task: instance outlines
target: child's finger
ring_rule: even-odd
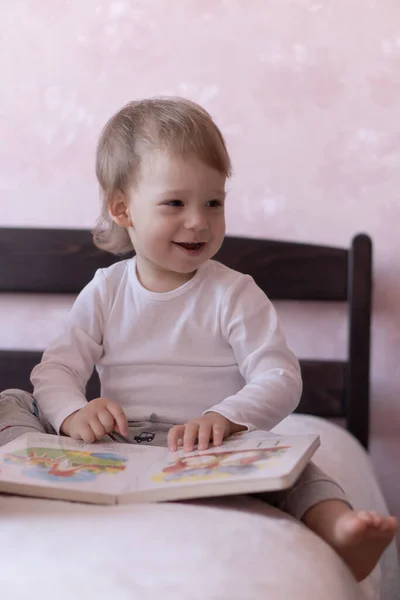
[[[115,429],[115,420],[112,414],[106,409],[100,409],[97,414],[98,419],[104,428],[105,432],[108,433]]]
[[[100,440],[106,433],[106,431],[103,425],[100,421],[98,417],[98,415],[93,415],[90,419],[89,424],[91,429],[95,436],[96,440]]]
[[[194,422],[195,423],[187,423],[184,430],[183,439],[183,448],[184,452],[189,452],[193,451],[195,442],[198,435],[199,428],[199,424]]]
[[[86,443],[93,443],[95,440],[95,435],[90,426],[89,423],[85,422],[80,425],[78,432],[79,438],[81,439]],[[72,436],[70,437],[74,437],[76,436]]]
[[[224,435],[224,428],[219,424],[214,424],[212,428],[213,440],[213,445],[215,446],[219,446],[222,444]]]
[[[118,429],[119,433],[124,436],[127,436],[129,432],[128,426],[128,422],[125,414],[123,410],[117,403],[113,402],[109,402],[106,407],[113,417],[115,421],[115,425]]]
[[[185,427],[184,425],[178,425],[171,428],[168,433],[167,439],[168,443],[168,447],[170,451],[177,451],[178,447],[178,444],[179,440],[183,438]]]
[[[209,446],[212,430],[212,424],[209,422],[202,422],[199,428],[197,438],[198,436],[198,446],[199,450],[206,450]]]

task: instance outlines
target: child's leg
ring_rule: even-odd
[[[271,494],[271,502],[285,512],[291,515],[298,520],[304,520],[304,516],[310,508],[325,501],[332,500],[341,501],[350,507],[350,503],[344,491],[339,484],[327,475],[311,461],[304,470],[294,485],[288,490]]]
[[[0,446],[5,444],[28,432],[55,433],[55,432],[40,411],[36,402],[30,394],[21,390],[14,390],[10,389],[5,391],[0,394]]]
[[[311,462],[306,468],[294,486],[288,491],[271,494],[270,500],[267,493],[263,497],[301,521],[330,545],[341,557],[347,564],[359,582],[368,576],[393,538],[397,527],[397,522],[395,518],[381,515],[368,511],[354,511],[340,486]]]

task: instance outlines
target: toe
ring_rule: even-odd
[[[380,527],[382,524],[384,520],[384,518],[376,513],[371,511],[370,514],[370,523],[375,527]]]
[[[381,525],[384,519],[385,518],[373,511],[362,511],[363,514],[359,516],[371,527],[378,528],[381,526]]]
[[[385,519],[385,531],[396,531],[396,530],[398,527],[398,521],[396,517],[395,517],[392,516]]]
[[[388,533],[394,533],[397,527],[397,522],[396,518],[392,517],[388,517],[383,515],[377,515],[377,522],[375,526],[378,531],[385,534]]]
[[[374,514],[370,511],[366,511],[364,510],[356,513],[356,516],[359,523],[359,526],[364,530],[372,526],[373,528],[375,520]]]
[[[364,521],[369,521],[370,519],[370,511],[362,510],[356,513],[358,518],[362,519]]]

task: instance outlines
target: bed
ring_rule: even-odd
[[[182,503],[104,507],[4,496],[0,497],[0,576],[2,597],[12,600],[29,598],[52,599],[87,598],[125,600],[133,598],[187,600],[209,598],[217,600],[313,599],[336,600],[394,600],[400,597],[399,571],[395,543],[391,545],[370,577],[360,584],[356,583],[343,563],[321,540],[288,516],[254,498],[240,496]],[[280,432],[317,432],[323,442],[315,457],[316,462],[343,485],[355,507],[388,511],[368,456],[369,386],[372,245],[368,235],[357,235],[348,249],[278,241],[227,237],[217,258],[232,268],[251,274],[262,289],[274,300],[347,302],[349,316],[348,355],[345,361],[309,360],[301,361],[304,383],[304,391],[298,410],[277,427]],[[12,229],[0,229],[0,291],[12,299],[15,294],[76,294],[99,267],[107,266],[117,259],[94,248],[88,230]],[[29,372],[40,359],[40,352],[23,348],[0,350],[0,389],[13,388],[30,389]],[[90,399],[98,394],[98,381],[95,374],[88,383],[87,394]]]

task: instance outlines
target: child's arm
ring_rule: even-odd
[[[44,414],[58,433],[63,422],[71,414],[87,406],[87,401],[85,395],[86,384],[92,373],[94,366],[103,354],[102,344],[105,315],[104,307],[108,304],[108,298],[106,281],[102,271],[97,271],[95,277],[82,291],[77,298],[69,314],[64,332],[54,342],[44,353],[40,364],[33,369],[31,379],[34,386],[34,395]]]
[[[173,427],[169,432],[168,443],[170,450],[176,450],[180,439],[185,451],[191,451],[197,438],[199,449],[206,449],[212,439],[213,445],[220,445],[223,439],[238,431],[255,428],[269,430],[294,411],[300,399],[302,388],[301,374],[298,361],[287,345],[283,334],[280,328],[275,310],[271,303],[250,277],[243,276],[227,293],[221,308],[221,327],[223,334],[232,346],[240,371],[246,382],[245,386],[236,394],[211,407],[204,415],[185,424]]]
[[[289,349],[279,323],[275,309],[270,301],[250,277],[244,275],[228,292],[221,308],[221,323],[222,331],[233,350],[241,373],[246,383],[240,391],[208,409],[222,415],[232,422],[250,428],[270,430],[295,410],[299,402],[302,389],[301,373],[297,358]]]

